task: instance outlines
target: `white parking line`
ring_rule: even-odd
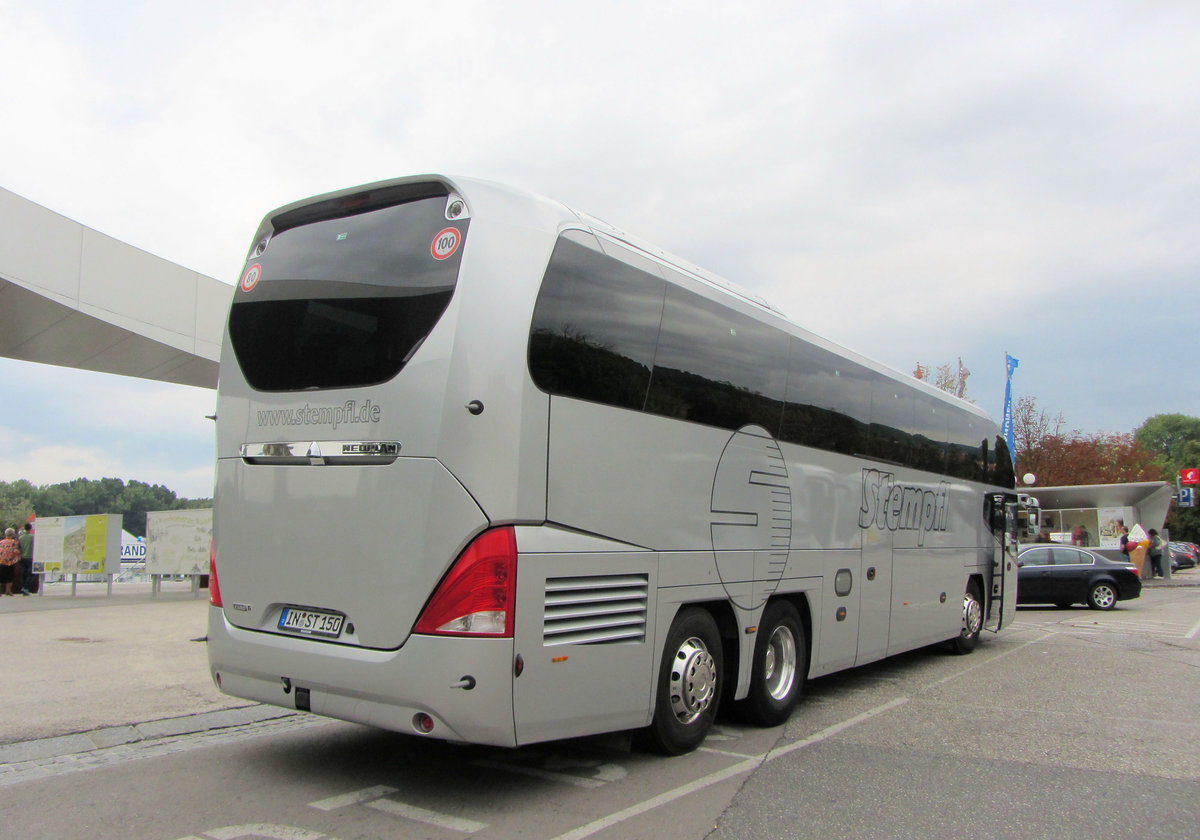
[[[1017,646],[984,659],[976,657],[972,664],[957,670],[945,677],[930,683],[921,691],[939,687],[944,684],[980,668],[985,667],[999,660],[1017,653],[1030,646],[1043,641],[1054,633],[1047,632],[1040,637],[1026,641]]]
[[[1183,638],[1192,639],[1200,635],[1200,622],[1190,628],[1185,623],[1164,621],[1113,621],[1077,619],[1039,625],[1012,625],[1015,630],[1040,630],[1052,633],[1066,633],[1134,635],[1154,635],[1172,638]]]
[[[435,826],[467,834],[472,834],[487,828],[487,824],[461,818],[454,817],[393,800],[387,799],[379,799],[366,803],[366,806],[387,813]]]
[[[308,803],[310,807],[327,812],[349,806],[361,804],[386,813],[467,834],[475,833],[487,827],[486,824],[444,814],[393,800],[382,798],[399,791],[394,787],[378,785]],[[305,838],[296,838],[296,840],[308,840]]]
[[[553,840],[581,840],[622,822],[697,791],[726,780],[752,771],[761,764],[762,756],[744,761],[703,777],[632,806],[599,819],[561,835]]]
[[[563,783],[587,789],[595,789],[604,785],[607,779],[589,778],[532,767],[509,763],[481,759],[471,763],[476,766],[524,775],[545,780]]]
[[[322,833],[294,827],[269,824],[245,824],[247,825],[231,826],[204,831],[205,835],[216,840],[237,840],[241,838],[270,838],[270,840],[321,840],[327,836]]]
[[[763,757],[763,761],[770,761],[792,752],[818,743],[869,719],[909,702],[910,698],[906,697],[899,697],[882,705],[869,710],[840,723],[831,726],[805,739],[772,749]]]
[[[739,759],[746,759],[756,757],[749,754],[717,749],[706,747],[699,747],[696,752],[701,752],[716,755]]]
[[[690,794],[731,778],[751,772],[767,761],[822,741],[877,715],[895,708],[909,701],[908,697],[900,697],[827,728],[806,739],[749,758],[722,770],[717,771],[558,836],[555,840],[581,840],[620,823]]]
[[[330,811],[351,805],[360,804],[384,797],[392,793],[396,793],[397,789],[387,786],[380,785],[308,803],[310,807],[325,811]]]

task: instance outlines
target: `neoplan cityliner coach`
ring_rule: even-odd
[[[829,343],[790,322],[757,297],[562,204],[487,182],[424,175],[372,184],[284,206],[262,221],[234,296],[221,354],[209,653],[214,680],[231,695],[430,737],[506,746],[632,728],[651,746],[672,754],[701,743],[721,702],[768,726],[784,721],[810,678],[939,641],[967,653],[985,628],[1000,630],[1016,608],[1011,459],[993,423],[975,407]]]

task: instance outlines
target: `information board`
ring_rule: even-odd
[[[147,512],[146,559],[146,573],[160,575],[205,575],[209,573],[210,548],[212,536],[212,509],[193,509],[152,512]]]
[[[36,524],[34,573],[110,575],[120,574],[121,528],[121,516],[109,514],[59,517],[38,517]]]

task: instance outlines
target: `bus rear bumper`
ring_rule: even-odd
[[[238,628],[227,621],[221,608],[210,607],[208,626],[209,673],[225,694],[285,708],[304,708],[321,715],[430,738],[510,747],[516,745],[513,709],[513,643],[511,639],[472,639],[412,635],[399,650],[383,651]],[[434,725],[428,733],[418,727],[415,718],[427,714]]]

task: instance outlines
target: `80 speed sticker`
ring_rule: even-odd
[[[243,291],[248,292],[252,290],[261,278],[262,268],[260,264],[255,263],[247,269],[240,283],[240,287]]]
[[[430,253],[436,260],[444,260],[452,256],[457,250],[461,241],[461,235],[456,227],[447,227],[437,233],[431,242]]]

